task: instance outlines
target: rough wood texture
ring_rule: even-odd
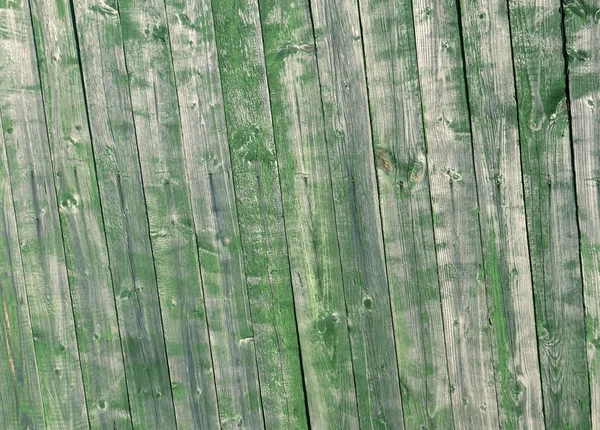
[[[563,42],[561,34],[561,10],[559,0],[511,0],[509,3],[513,50],[516,77],[522,165],[525,189],[525,197],[533,280],[546,426],[550,428],[590,428],[590,398],[585,347],[586,343],[574,181],[569,134],[569,122],[566,95],[565,66],[563,60]]]
[[[44,428],[45,424],[41,390],[35,355],[28,300],[25,288],[25,283],[14,208],[11,184],[8,168],[3,133],[0,109],[0,263],[0,301],[2,309],[2,317],[0,317],[0,337],[3,341],[0,345],[0,400],[0,426],[7,429],[18,428]],[[4,16],[0,14],[0,22],[4,23]]]
[[[358,428],[357,409],[345,303],[330,174],[312,26],[308,1],[266,0],[260,2],[265,54],[279,171],[281,182],[292,278],[294,289],[299,336],[302,350],[308,407],[312,426],[319,429]]]
[[[598,147],[600,140],[600,80],[600,0],[567,0],[563,2],[566,45],[565,47],[568,58],[569,95],[572,130],[572,148],[576,178],[578,218],[580,230],[580,247],[585,301],[587,350],[591,393],[591,419],[593,428],[600,428],[600,359],[599,355],[600,341],[600,261],[600,154]]]
[[[151,240],[153,247],[171,377],[172,389],[178,427],[184,428],[220,428],[213,368],[204,300],[201,269],[198,259],[193,216],[187,179],[174,73],[172,64],[165,5],[162,0],[143,1],[139,0],[125,0],[118,3],[135,127],[148,212]]]
[[[416,0],[413,7],[417,45],[417,54],[421,80],[426,141],[428,149],[428,163],[439,273],[454,421],[457,428],[494,428],[498,426],[498,415],[489,331],[489,318],[486,300],[485,277],[479,227],[476,177],[474,169],[469,114],[464,77],[460,31],[456,2],[441,2],[433,5],[421,0]]]
[[[364,428],[403,427],[402,407],[386,268],[370,125],[358,7],[354,1],[311,0],[325,122],[326,136],[330,162],[337,228],[347,309],[360,423]]]
[[[39,371],[46,425],[53,428],[82,428],[88,426],[88,419],[75,331],[59,214],[36,57],[29,6],[26,1],[4,4],[0,10],[2,34],[0,41],[1,62],[0,106],[6,151],[12,186],[17,224],[34,339],[34,344]]]
[[[120,326],[132,417],[134,427],[151,428],[175,428],[175,420],[158,294],[138,153],[125,67],[120,26],[116,11],[108,6],[101,8],[94,1],[76,0],[73,5],[89,115],[94,119],[90,123],[110,260]]]
[[[475,165],[477,176],[482,242],[490,318],[491,332],[495,340],[495,359],[496,389],[502,426],[509,428],[543,428],[543,410],[533,302],[533,294],[524,205],[523,187],[519,151],[519,137],[507,7],[492,0],[461,0],[461,9]]]
[[[253,323],[265,424],[268,429],[291,428],[307,428],[307,420],[292,289],[282,207],[282,202],[267,85],[258,6],[254,0],[215,0],[212,4],[224,99],[227,128],[247,281]]]
[[[47,127],[55,176],[56,189],[77,332],[77,337],[91,427],[118,426],[122,428],[131,428],[131,421],[118,322],[113,292],[100,202],[78,59],[78,54],[69,3],[64,0],[52,2],[33,0],[31,6]]]
[[[225,120],[210,0],[189,0],[185,3],[166,0],[174,66],[178,94],[188,178],[204,287],[206,306],[214,366],[221,428],[238,428],[258,429],[264,427],[254,341],[243,262]]]
[[[413,21],[412,15],[405,12],[411,8],[411,1],[394,1],[360,0],[370,106],[378,179],[381,210],[391,297],[394,314],[395,331],[405,424],[407,428],[452,428],[452,415],[435,249],[428,174],[426,162],[427,149],[425,144]]]

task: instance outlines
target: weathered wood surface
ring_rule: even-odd
[[[174,71],[172,63],[165,5],[162,0],[143,1],[139,0],[120,1],[118,6],[136,135],[147,206],[149,223],[163,317],[164,332],[171,375],[171,384],[178,428],[219,428],[219,418],[213,366],[204,299],[201,268],[198,259],[190,192],[188,188]]]
[[[546,426],[550,428],[590,428],[590,396],[586,357],[584,315],[573,163],[569,135],[569,123],[562,31],[562,16],[559,0],[510,0],[509,5],[517,93],[522,165],[536,313],[536,318]]]
[[[600,40],[600,2],[596,0],[580,1],[568,0],[563,2],[565,46],[568,64],[568,76],[570,111],[572,130],[572,151],[576,178],[578,219],[580,230],[580,247],[583,279],[586,319],[586,339],[591,398],[591,422],[593,428],[600,428],[600,359],[599,355],[600,341],[600,157],[599,147],[600,139]]]
[[[264,44],[273,122],[286,225],[286,230],[300,341],[302,349],[307,400],[311,423],[317,428],[358,428],[358,421],[351,352],[346,321],[346,311],[332,190],[316,59],[312,24],[308,1],[266,0],[260,2]]]
[[[406,428],[453,428],[452,415],[435,249],[427,163],[427,149],[424,139],[423,122],[414,30],[412,14],[406,12],[410,7],[410,2],[364,0],[360,1],[373,139],[376,159],[382,219],[390,286],[390,295],[394,312],[396,343],[405,422]]]
[[[394,336],[382,233],[369,114],[360,22],[357,4],[353,1],[311,0],[316,46],[325,122],[326,139],[329,156],[336,220],[351,344],[360,426],[366,428],[403,427],[403,419]]]
[[[89,424],[75,329],[59,212],[38,70],[29,5],[26,1],[4,3],[0,9],[2,36],[0,40],[1,53],[0,106],[3,132],[10,175],[28,300],[46,424],[50,428],[84,428]]]
[[[156,278],[146,210],[146,205],[140,168],[122,44],[120,24],[116,11],[107,6],[100,8],[94,1],[76,0],[73,5],[78,47],[81,60],[87,105],[90,118],[90,128],[94,151],[112,275],[120,325],[133,427],[152,428],[172,428],[176,426]]]
[[[543,409],[532,292],[533,294],[524,205],[523,186],[519,153],[519,135],[507,6],[492,0],[462,0],[460,5],[475,166],[480,210],[479,215],[490,320],[491,335],[495,340],[495,352],[494,363],[497,395],[501,426],[508,428],[543,428]]]
[[[225,0],[212,3],[217,50],[221,76],[227,128],[248,290],[250,300],[265,425],[268,429],[289,428],[306,428],[308,424],[302,378],[300,351],[295,318],[294,303],[283,215],[283,209],[265,69],[258,4],[252,0]]]
[[[189,0],[184,4],[170,0],[166,0],[182,128],[187,170],[205,298],[214,367],[221,428],[243,428],[256,429],[264,427],[254,341],[244,270],[225,120],[210,1],[204,0]]]
[[[454,423],[456,428],[495,428],[499,425],[490,339],[482,250],[480,237],[477,180],[473,161],[472,142],[462,54],[460,26],[456,3],[452,2],[429,3],[417,0],[413,7],[424,117],[435,238],[444,322]]]
[[[0,338],[4,341],[0,345],[0,384],[3,388],[0,392],[0,426],[7,429],[18,428],[43,428],[45,424],[41,389],[35,354],[29,310],[28,298],[26,292],[24,275],[13,201],[13,196],[3,135],[5,132],[2,126],[0,108],[0,209],[0,262],[0,301],[2,308],[2,316],[0,320]]]

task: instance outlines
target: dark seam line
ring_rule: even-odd
[[[117,325],[119,332],[119,343],[123,365],[123,369],[127,395],[127,399],[129,407],[129,418],[134,429],[130,394],[129,390],[127,374],[122,342],[122,332],[120,324],[119,313],[114,292],[114,279],[110,259],[110,252],[108,248],[108,242],[105,224],[104,211],[103,209],[97,170],[92,133],[88,106],[87,105],[87,95],[85,87],[85,81],[83,73],[82,58],[79,38],[77,32],[77,27],[75,13],[75,8],[73,0],[69,0],[70,6],[70,14],[73,28],[72,29],[77,53],[79,74],[80,74],[82,92],[90,141],[92,160],[94,167],[94,180],[98,194],[98,199],[102,224],[102,228],[104,235],[104,249],[106,250],[108,259],[108,266],[111,282],[113,301]]]
[[[74,329],[77,346],[77,354],[79,365],[83,391],[86,412],[86,416],[88,423],[88,428],[91,428],[90,418],[88,404],[87,393],[85,387],[81,362],[81,357],[79,349],[79,338],[73,300],[70,277],[68,275],[68,271],[66,257],[64,230],[60,216],[60,211],[58,205],[58,193],[57,191],[55,173],[56,169],[52,154],[50,139],[49,123],[47,118],[45,106],[46,106],[43,88],[43,83],[39,66],[40,65],[39,52],[35,35],[33,13],[31,5],[32,0],[29,0],[29,10],[32,27],[33,42],[35,50],[38,75],[41,89],[40,94],[42,101],[44,117],[49,154],[50,162],[52,168],[52,172],[55,196],[57,205],[56,209],[58,214],[59,226],[61,232],[63,256],[65,259],[65,272],[67,275],[67,282],[69,290],[70,301],[73,319]]]
[[[531,278],[532,282],[532,297],[534,297],[534,307],[533,305],[535,325],[537,331],[538,313],[539,311],[535,305],[535,295],[532,250],[529,222],[527,222],[527,198],[525,188],[525,176],[523,170],[523,150],[521,146],[522,139],[520,115],[519,114],[519,103],[517,79],[517,75],[514,57],[515,50],[513,40],[513,33],[511,17],[511,11],[510,2],[513,0],[506,0],[507,4],[507,13],[508,17],[511,55],[511,60],[513,71],[514,93],[516,108],[516,112],[518,136],[519,152],[521,164],[522,179],[521,181],[524,205],[524,212],[526,220],[525,224],[528,241],[528,252]],[[538,367],[540,378],[541,395],[543,420],[546,421],[544,394],[542,375],[542,363],[540,349],[540,338],[536,335],[537,352],[538,360]]]

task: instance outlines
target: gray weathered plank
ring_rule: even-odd
[[[567,0],[563,2],[566,49],[568,56],[568,71],[573,153],[576,178],[578,217],[580,232],[580,246],[585,303],[587,348],[591,397],[591,410],[592,428],[600,428],[600,359],[598,351],[600,347],[600,269],[600,176],[600,153],[597,146],[600,140],[600,60],[600,0]]]
[[[403,416],[389,292],[372,141],[358,6],[356,1],[311,0],[324,114],[327,143],[332,180],[337,229],[352,351],[358,407],[361,427],[368,428],[388,427],[403,428]]]
[[[254,340],[244,269],[234,192],[214,32],[210,0],[189,0],[185,3],[167,0],[167,14],[181,119],[187,170],[203,283],[214,367],[221,428],[264,428]]]
[[[160,306],[147,218],[142,179],[139,166],[137,146],[127,82],[120,27],[116,11],[107,5],[103,7],[91,0],[75,0],[73,4],[81,59],[87,105],[90,117],[90,127],[94,151],[112,275],[119,319],[132,417],[134,427],[151,428],[175,428],[175,418],[161,318]]]
[[[312,427],[321,429],[358,428],[358,417],[346,312],[331,182],[312,26],[308,1],[265,0],[260,2],[261,20],[278,163],[282,192],[299,335],[301,346],[308,408]]]
[[[502,426],[509,428],[544,428],[540,377],[533,302],[533,292],[524,206],[523,186],[519,153],[519,137],[507,5],[491,0],[461,0],[461,12],[472,129],[475,167],[477,175],[481,230],[490,317],[491,331],[495,339],[496,354],[495,359],[496,389]]]
[[[187,179],[176,88],[170,48],[165,5],[162,0],[122,0],[118,5],[139,156],[148,212],[148,216],[160,297],[163,311],[163,323],[171,375],[172,389],[178,428],[220,428],[210,344],[205,309],[201,270],[198,258],[191,203]]]
[[[131,421],[119,329],[108,259],[100,199],[96,177],[74,31],[69,3],[65,0],[54,1],[31,0],[31,9],[48,135],[55,174],[55,182],[74,312],[81,363],[91,427],[119,426],[125,428],[131,427]]]
[[[434,219],[434,229],[439,273],[454,421],[457,428],[494,428],[499,425],[490,340],[482,251],[478,215],[477,186],[473,157],[467,98],[463,70],[462,51],[456,1],[449,1],[432,4],[423,0],[415,0],[413,11],[422,94],[425,134],[428,150],[427,160],[430,174],[431,197]]]
[[[88,426],[88,419],[66,267],[61,228],[39,78],[29,6],[26,0],[0,7],[2,35],[0,42],[1,62],[0,99],[6,151],[11,178],[20,244],[36,354],[42,391],[46,424],[51,428],[84,428]]]
[[[590,428],[590,399],[585,344],[584,313],[574,181],[569,134],[569,122],[566,95],[565,65],[563,59],[562,17],[559,0],[510,0],[509,5],[517,93],[523,177],[532,269],[545,418],[546,426],[550,428]]]
[[[386,256],[394,318],[405,424],[407,428],[453,428],[452,415],[434,239],[428,173],[426,163],[427,148],[425,144],[413,21],[410,1],[394,1],[360,0],[372,129],[375,151]]]
[[[307,428],[307,421],[292,286],[290,275],[280,188],[264,60],[259,12],[256,0],[213,0],[212,4],[217,49],[221,75],[226,120],[247,283],[251,309],[265,423],[267,428]]]
[[[0,301],[2,308],[0,323],[0,387],[0,426],[5,429],[28,428],[45,428],[45,422],[40,382],[37,367],[25,282],[13,201],[11,182],[8,169],[1,118],[2,114],[0,109],[0,260]],[[0,14],[0,22],[5,24],[4,16]],[[0,71],[4,71],[1,64]]]

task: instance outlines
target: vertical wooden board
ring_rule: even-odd
[[[407,428],[452,428],[452,415],[435,248],[424,135],[414,30],[412,14],[405,12],[411,8],[411,1],[392,1],[360,0],[369,98],[379,189],[380,202],[394,320],[405,424]]]
[[[185,3],[167,0],[167,11],[182,128],[187,171],[200,261],[203,277],[206,307],[215,373],[221,428],[264,428],[253,332],[246,285],[231,169],[211,7],[210,0],[189,0]]]
[[[163,322],[171,376],[172,390],[178,428],[220,428],[210,344],[207,325],[201,272],[198,257],[190,197],[187,180],[176,89],[170,48],[165,5],[162,0],[143,1],[139,0],[122,0],[118,5],[135,127],[147,206],[151,238],[163,315]]]
[[[307,428],[307,420],[291,279],[290,274],[281,196],[266,77],[258,6],[256,0],[217,0],[212,2],[216,41],[221,76],[226,119],[245,267],[253,324],[265,424],[267,428]]]
[[[118,322],[112,286],[104,229],[83,91],[77,49],[70,8],[66,0],[58,0],[49,5],[47,1],[31,0],[31,8],[48,134],[56,177],[55,182],[74,312],[90,425],[94,427],[116,426],[127,428],[131,426],[131,421]]]
[[[10,3],[10,7],[0,9],[0,28],[7,37],[0,37],[0,66],[1,70],[0,89],[0,105],[7,157],[12,186],[17,224],[30,312],[33,336],[42,392],[46,425],[51,428],[87,428],[88,418],[80,365],[58,208],[35,51],[29,6],[26,1]]]
[[[266,0],[260,2],[261,19],[273,122],[286,225],[299,335],[302,351],[308,410],[312,428],[357,428],[359,424],[350,348],[335,216],[317,68],[313,34],[308,1]]]
[[[600,171],[600,153],[597,146],[600,141],[600,114],[598,110],[600,106],[600,1],[596,0],[581,1],[577,0],[565,0],[563,4],[569,84],[570,110],[572,125],[572,141],[576,179],[578,218],[580,230],[580,245],[585,301],[587,348],[591,397],[591,416],[593,428],[600,428],[600,359],[598,351],[600,344]]]
[[[355,1],[311,0],[327,140],[345,293],[361,428],[403,427],[402,406],[386,267],[370,123],[358,7]]]
[[[586,355],[582,284],[579,255],[579,242],[571,151],[569,139],[569,126],[563,46],[560,2],[553,0],[510,0],[509,4],[514,62],[516,77],[522,165],[524,182],[526,210],[532,269],[545,418],[546,426],[550,428],[588,428],[590,424],[590,402]]]
[[[1,210],[0,217],[0,300],[2,308],[2,316],[0,322],[0,388],[0,426],[5,429],[22,428],[45,428],[45,422],[41,390],[34,347],[30,317],[16,222],[11,184],[8,168],[2,126],[0,121],[0,206]],[[1,14],[0,26],[5,23]],[[0,64],[0,74],[4,70]]]
[[[496,353],[495,359],[496,389],[502,425],[508,428],[544,428],[543,411],[534,313],[531,269],[528,248],[521,168],[519,154],[519,138],[507,4],[489,0],[461,0],[461,13],[469,96],[475,165],[477,176],[482,240],[491,329],[495,339]]]
[[[483,261],[478,215],[477,186],[473,157],[467,98],[466,93],[457,5],[454,0],[434,4],[421,0],[415,0],[413,11],[422,96],[432,205],[434,220],[434,229],[439,273],[454,421],[457,428],[496,428],[499,424],[489,331],[489,317],[487,308]]]
[[[90,119],[90,127],[94,151],[112,275],[120,326],[133,426],[144,428],[175,428],[175,419],[161,317],[161,313],[146,211],[143,186],[139,165],[138,154],[127,80],[119,21],[116,11],[107,4],[100,5],[88,0],[75,0],[73,5],[80,51],[86,98]]]

